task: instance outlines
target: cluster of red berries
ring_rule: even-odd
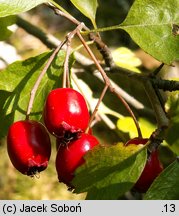
[[[71,180],[73,179],[76,168],[83,164],[84,162],[83,156],[90,150],[95,146],[99,144],[98,140],[94,136],[89,133],[85,133],[89,123],[90,117],[88,109],[85,101],[83,96],[78,92],[70,88],[61,88],[51,91],[47,98],[44,110],[44,121],[48,131],[56,137],[57,154],[56,161],[56,168],[58,176],[59,181],[63,182],[71,187]]]
[[[37,121],[29,120],[25,120],[16,122],[11,125],[8,132],[7,141],[8,154],[14,167],[23,174],[32,176],[37,173],[47,168],[51,153],[51,147],[50,138],[46,128],[47,128],[50,133],[56,137],[57,152],[56,163],[56,168],[59,180],[60,181],[65,183],[71,187],[70,183],[73,178],[76,168],[84,162],[83,156],[95,146],[99,144],[98,140],[94,136],[89,133],[85,133],[85,131],[88,127],[90,116],[86,103],[82,95],[78,92],[71,88],[57,88],[59,89],[52,90],[47,97],[43,113],[45,126]]]
[[[42,171],[47,168],[51,153],[51,147],[50,138],[46,128],[47,128],[50,133],[56,137],[57,156],[56,157],[56,168],[59,181],[64,183],[72,188],[71,181],[73,180],[75,169],[85,162],[83,156],[95,146],[99,144],[98,140],[91,133],[90,129],[88,133],[84,133],[88,127],[90,118],[89,112],[85,101],[82,95],[78,92],[70,88],[57,88],[59,89],[52,90],[47,97],[43,113],[45,126],[37,121],[29,120],[25,120],[16,122],[11,125],[8,132],[7,141],[8,154],[15,168],[24,174],[32,176],[37,173]],[[156,150],[151,153],[148,156],[147,162],[141,175],[134,187],[137,190],[145,193],[153,181],[160,173],[163,169],[158,157],[158,151]],[[128,141],[125,146],[132,144],[141,144],[145,145],[147,143],[148,139],[135,138]]]

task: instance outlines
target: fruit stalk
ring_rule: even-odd
[[[26,120],[28,120],[32,109],[35,96],[37,90],[43,77],[50,66],[55,57],[66,42],[67,39],[66,39],[60,43],[60,44],[54,51],[48,60],[48,61],[44,68],[41,72],[32,89],[30,93],[30,97],[29,102],[27,109],[26,116]]]
[[[66,36],[66,43],[67,47],[66,50],[66,54],[64,64],[63,80],[63,88],[67,88],[66,87],[70,88],[69,70],[69,59],[71,51],[71,46],[70,48],[71,42],[76,33],[81,30],[84,24],[82,23],[80,23],[75,29]]]
[[[99,98],[95,108],[93,112],[89,122],[88,127],[85,132],[88,133],[89,129],[90,128],[93,121],[98,110],[99,106],[103,99],[108,88],[108,84],[107,86],[106,84],[100,96],[100,98]]]

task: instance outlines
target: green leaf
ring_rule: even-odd
[[[179,60],[179,36],[174,31],[176,25],[179,25],[179,15],[178,11],[179,5],[179,1],[177,0],[136,0],[132,6],[126,18],[120,27],[129,33],[133,40],[145,51],[151,55],[158,60],[167,64],[171,64],[175,60]]]
[[[0,17],[4,17],[6,16],[18,14],[29,10],[37,6],[38,5],[48,1],[49,0],[30,0],[32,1],[26,0],[0,0]]]
[[[94,148],[91,152],[90,150],[85,157],[86,163],[77,169],[75,178],[72,182],[75,187],[75,192],[78,193],[88,191],[87,199],[116,199],[123,195],[125,192],[130,190],[139,177],[144,167],[146,160],[146,149],[139,146],[134,145],[130,145],[126,147],[121,143],[117,144],[118,145],[107,147],[99,146]]]
[[[97,11],[98,4],[97,0],[82,0],[84,1],[78,0],[70,0],[77,9],[87,17],[90,19],[94,26],[95,28],[96,26],[95,19],[96,15],[96,11]]]
[[[24,61],[18,61],[10,65],[3,71],[1,71],[0,88],[0,99],[1,97],[0,106],[0,112],[1,120],[4,124],[0,124],[0,137],[6,136],[8,128],[12,122],[20,120],[25,119],[26,112],[30,96],[30,92],[34,85],[40,73],[44,67],[47,61],[51,54],[51,52],[47,52],[35,57],[30,58]],[[35,96],[33,107],[31,112],[30,119],[38,120],[41,119],[42,113],[43,108],[46,97],[50,90],[56,87],[61,86],[62,81],[63,65],[64,60],[65,56],[65,52],[62,50],[54,60],[41,81]],[[73,62],[70,60],[70,64]]]
[[[6,40],[12,33],[12,31],[7,28],[16,22],[16,17],[14,16],[9,16],[7,17],[0,18],[0,28],[1,32],[0,37],[0,41]]]
[[[117,128],[121,131],[126,132],[124,133],[129,133],[130,138],[133,138],[138,136],[137,130],[133,120],[131,117],[123,117],[125,118],[120,118],[117,122]],[[146,138],[150,137],[150,136],[155,129],[155,126],[150,122],[143,118],[139,118],[138,121],[143,137],[147,137]]]
[[[165,169],[155,180],[147,192],[144,198],[144,199],[149,200],[178,200],[179,198],[179,186],[178,188],[179,182],[179,161],[177,160],[176,160]]]

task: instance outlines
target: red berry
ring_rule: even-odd
[[[23,121],[19,121],[12,124],[9,129],[7,137],[7,148],[10,159],[12,163],[17,170],[23,174],[30,176],[32,176],[38,172],[40,172],[45,169],[46,169],[51,153],[51,145],[49,136],[47,131],[45,127],[40,123],[35,121],[29,120],[25,120]]]
[[[148,189],[156,177],[163,171],[163,167],[159,159],[158,154],[158,150],[156,149],[148,155],[147,161],[143,171],[140,177],[136,183],[134,187],[136,190],[142,193],[145,193]],[[136,138],[130,140],[124,145],[126,146],[130,144],[137,144],[135,145],[141,144],[145,145],[148,141],[148,139]]]
[[[82,95],[78,92],[70,88],[57,88],[59,89],[52,90],[48,95],[44,109],[44,121],[46,126],[50,133],[51,133],[57,137],[62,138],[66,136],[65,134],[71,134],[80,132],[84,132],[88,125],[90,117],[86,103]]]
[[[155,150],[149,156],[147,160],[147,162],[141,175],[137,182],[136,181],[135,188],[136,190],[142,193],[145,193],[148,189],[156,177],[163,171],[163,167],[158,157],[158,152],[159,151]]]
[[[60,145],[60,147],[59,147],[56,159],[56,168],[58,176],[59,181],[64,183],[68,185],[69,186],[73,186],[69,183],[73,180],[75,170],[86,161],[84,159],[83,157],[86,153],[94,147],[99,144],[99,141],[93,136],[89,134],[85,134],[83,133],[80,138],[71,142],[68,146]]]

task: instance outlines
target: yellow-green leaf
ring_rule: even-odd
[[[137,67],[141,65],[142,62],[141,61],[138,57],[136,57],[134,53],[129,49],[125,47],[121,47],[116,49],[112,52],[113,59],[116,64],[117,65],[121,67],[123,67],[127,69],[131,70],[135,72],[140,73],[140,71]]]
[[[117,125],[118,129],[126,133],[129,133],[129,136],[132,138],[137,137],[138,135],[136,127],[132,118],[130,117],[126,117],[122,118],[117,121]],[[148,138],[152,133],[155,129],[155,126],[151,123],[145,119],[143,118],[139,118],[138,123],[139,121],[139,125],[143,136],[144,137]]]

